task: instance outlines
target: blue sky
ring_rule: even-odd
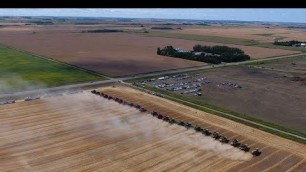
[[[59,9],[53,8],[55,9],[0,9],[0,16],[67,16],[90,17],[114,17],[137,18],[150,18],[173,19],[189,19],[212,20],[229,20],[252,21],[260,21],[283,22],[291,22],[306,23],[306,8],[297,8],[293,9],[287,8],[280,9],[272,8],[258,9],[260,8],[254,9],[249,8],[243,9],[220,8],[218,9],[209,8],[185,9],[174,9],[176,8],[168,9],[156,9],[147,8],[141,9],[137,8],[131,9],[119,8],[121,9],[112,8],[114,9]]]

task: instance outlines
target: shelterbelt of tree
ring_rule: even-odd
[[[295,46],[293,45],[299,46],[299,44],[304,43],[306,42],[306,41],[290,40],[292,41],[276,41],[273,43],[274,45],[285,46]]]
[[[246,54],[242,50],[238,48],[234,48],[226,46],[210,46],[198,45],[198,44],[193,47],[193,51],[179,51],[172,46],[167,46],[161,49],[158,46],[157,50],[157,54],[160,55],[173,57],[186,59],[191,60],[198,61],[215,64],[219,64],[222,62],[236,62],[250,60],[250,56]]]

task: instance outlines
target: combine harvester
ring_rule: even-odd
[[[235,147],[239,147],[240,145],[240,144],[237,139],[233,139],[230,144],[231,145]]]
[[[247,144],[241,144],[238,148],[243,151],[248,152],[250,149]]]
[[[219,141],[222,143],[228,143],[230,141],[226,138],[228,137],[222,136],[219,138]]]
[[[15,100],[8,100],[10,101],[0,102],[0,105],[12,104],[15,103]]]
[[[258,148],[256,149],[251,152],[253,154],[251,155],[258,156],[261,154],[261,153]]]
[[[23,100],[26,101],[28,101],[40,99],[40,97],[27,97]]]

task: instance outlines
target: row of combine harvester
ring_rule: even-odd
[[[239,143],[240,142],[236,139],[233,139],[230,143],[228,138],[226,137],[221,135],[217,132],[212,132],[207,129],[201,127],[196,125],[192,125],[191,123],[182,121],[180,120],[176,120],[168,116],[162,114],[155,111],[154,111],[150,114],[153,116],[157,118],[167,122],[170,124],[175,124],[186,127],[187,129],[192,128],[196,131],[199,132],[201,132],[203,135],[210,136],[216,140],[220,141],[222,143],[229,143],[234,147],[236,147],[243,151],[248,152],[250,149],[247,144]],[[254,156],[258,156],[262,153],[257,149],[256,149],[251,152]]]
[[[7,100],[9,101],[1,102],[0,101],[0,105],[12,104],[15,103],[15,100]]]
[[[113,100],[119,103],[120,104],[125,105],[129,105],[127,106],[133,107],[137,109],[141,112],[145,112],[148,110],[146,109],[140,105],[138,104],[133,103],[125,101],[119,98],[115,97],[113,97],[102,92],[101,92],[94,90],[90,92],[96,95],[100,95],[100,96],[105,98],[109,100]]]
[[[177,120],[166,115],[164,115],[155,111],[154,111],[150,113],[152,116],[169,123],[170,124],[176,124],[182,126],[183,126],[188,129],[192,128],[196,131],[201,133],[206,136],[210,136],[216,140],[217,140],[224,144],[228,144],[228,142],[231,146],[236,147],[245,152],[249,152],[250,149],[247,144],[240,143],[237,139],[232,139],[231,143],[227,137],[221,135],[217,132],[212,132],[207,129],[201,127],[197,125],[194,125],[188,122],[180,121],[182,120]],[[99,95],[109,100],[113,100],[121,104],[136,108],[137,109],[141,112],[145,112],[148,110],[141,106],[141,105],[128,102],[116,97],[113,97],[104,93],[94,90],[90,92],[96,95]],[[253,156],[258,156],[262,153],[257,148],[251,152]]]
[[[16,100],[7,100],[9,101],[1,102],[0,101],[0,105],[3,105],[16,103]],[[33,100],[40,99],[40,97],[27,97],[23,100],[25,101],[29,101]]]

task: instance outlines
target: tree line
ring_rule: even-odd
[[[173,48],[173,46],[167,46],[161,49],[159,46],[157,49],[157,54],[160,55],[173,57],[186,59],[191,60],[204,62],[206,63],[219,64],[222,62],[236,62],[248,60],[250,59],[250,56],[246,55],[242,50],[238,48],[234,48],[226,46],[210,46],[196,45],[193,47],[193,51],[181,52],[180,52]],[[195,52],[202,52],[201,54],[197,55],[196,56]]]
[[[300,41],[294,40],[290,40],[292,41],[276,41],[273,43],[274,45],[287,46],[299,45],[301,43],[305,43]]]
[[[83,30],[82,33],[104,33],[119,32],[123,32],[123,30],[111,29],[98,29],[94,30]]]

